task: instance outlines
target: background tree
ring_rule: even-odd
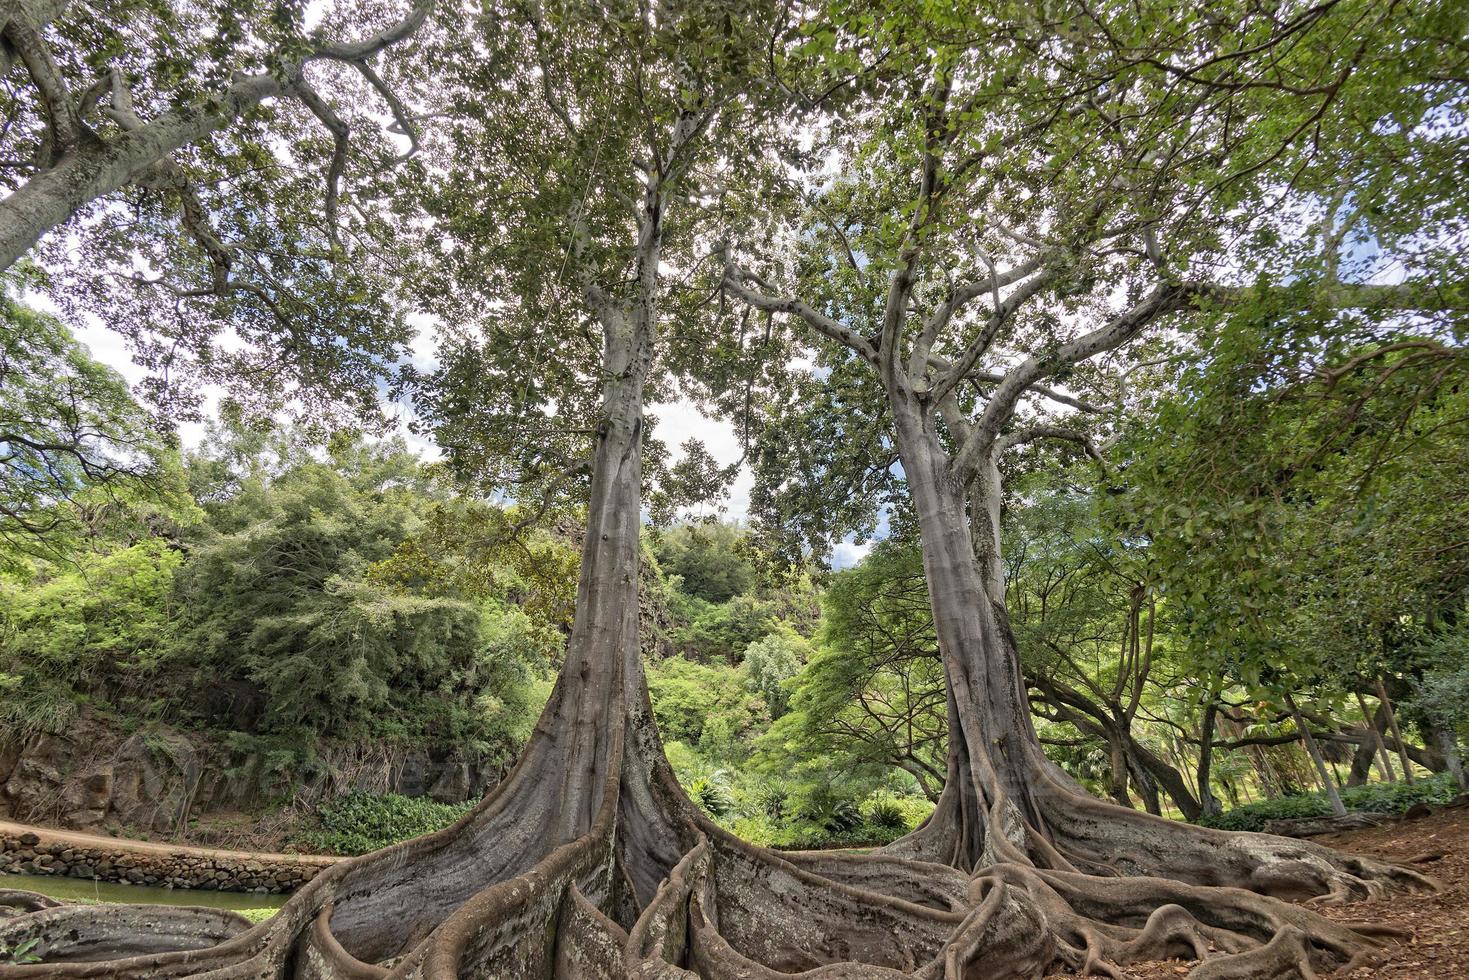
[[[1429,493],[1428,486],[1456,486],[1463,438],[1457,380],[1463,369],[1462,343],[1403,332],[1401,323],[1286,321],[1226,323],[1191,368],[1163,387],[1135,434],[1124,442],[1130,492],[1113,499],[1127,533],[1146,533],[1158,571],[1179,608],[1189,657],[1258,690],[1267,673],[1283,708],[1285,694],[1306,687],[1379,702],[1383,731],[1391,728],[1384,678],[1404,692],[1418,670],[1409,636],[1463,600],[1463,555],[1450,528],[1460,520],[1463,502],[1455,492]],[[1364,718],[1365,761],[1371,762],[1377,721]],[[1216,440],[1231,441],[1228,464]]]
[[[0,542],[0,568],[19,572],[33,556],[64,557],[79,538],[93,532],[107,507],[128,501],[177,501],[180,481],[177,460],[117,373],[94,360],[58,319],[28,308],[10,293],[0,296],[0,324],[3,328],[3,346],[0,350]]]
[[[682,592],[714,604],[726,602],[737,594],[749,591],[755,582],[757,571],[753,563],[739,553],[746,538],[734,526],[716,523],[682,524],[661,533],[654,539],[653,550],[665,574],[680,576]]]
[[[1159,621],[1168,614],[1148,576],[1141,550],[1107,537],[1094,501],[1084,488],[1068,484],[1064,472],[1049,485],[1045,475],[1018,482],[1010,492],[1030,502],[1006,507],[1001,541],[1006,558],[1007,608],[1015,628],[1017,648],[1039,715],[1063,723],[1107,745],[1112,799],[1131,807],[1130,782],[1149,812],[1160,813],[1160,789],[1189,820],[1197,820],[1203,807],[1178,769],[1155,750],[1136,728],[1150,715],[1145,702],[1158,698],[1152,671],[1167,658],[1169,624]]]
[[[910,774],[928,798],[937,800],[944,781],[945,712],[941,665],[919,556],[915,548],[885,541],[858,568],[836,574],[824,598],[825,620],[816,651],[790,683],[791,713],[781,718],[766,737],[767,766],[789,765],[800,758],[828,757],[836,767],[888,766]]]
[[[489,767],[513,759],[544,699],[543,681],[559,663],[564,640],[554,604],[541,603],[508,568],[496,582],[469,590],[450,577],[402,575],[403,553],[411,553],[442,493],[429,471],[398,442],[372,446],[343,435],[315,458],[286,432],[241,468],[231,490],[167,510],[156,502],[110,504],[119,513],[98,524],[88,541],[0,580],[0,670],[13,680],[0,696],[15,744],[38,732],[63,735],[80,716],[116,719],[122,729],[165,726],[279,757],[269,792],[289,792],[347,740],[389,758],[415,752]],[[210,486],[242,447],[225,441],[189,454],[187,474]],[[467,565],[472,549],[440,552],[443,564]],[[296,459],[275,470],[277,456]]]

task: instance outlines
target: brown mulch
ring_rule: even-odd
[[[1387,943],[1382,964],[1337,976],[1391,980],[1469,980],[1469,806],[1457,806],[1421,818],[1312,838],[1318,843],[1345,851],[1404,863],[1426,855],[1443,855],[1412,866],[1437,880],[1444,887],[1439,894],[1398,896],[1375,901],[1317,908],[1324,915],[1339,920],[1384,923],[1412,931],[1411,941]],[[1122,972],[1132,980],[1180,980],[1196,963],[1171,961],[1136,964]],[[1056,974],[1046,980],[1072,980],[1075,974]]]

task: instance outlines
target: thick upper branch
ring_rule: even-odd
[[[770,295],[748,286],[746,281],[764,289],[770,289],[769,284],[754,274],[731,264],[726,267],[722,283],[723,287],[748,304],[765,312],[790,314],[800,318],[821,334],[844,345],[872,364],[878,364],[878,353],[867,340],[839,321],[816,310],[798,298]]]
[[[1059,369],[1085,360],[1103,351],[1114,349],[1126,342],[1162,316],[1182,308],[1191,299],[1192,291],[1182,286],[1165,284],[1157,287],[1133,307],[1102,326],[1062,345],[1049,355],[1029,357],[1003,376],[975,427],[953,462],[956,475],[965,481],[982,459],[993,450],[1002,428],[1012,415],[1019,400],[1034,384]]]

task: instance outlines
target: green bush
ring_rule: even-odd
[[[751,591],[757,583],[756,569],[749,556],[746,544],[748,532],[734,525],[711,522],[679,525],[653,535],[652,547],[660,565],[667,576],[679,576],[681,590],[688,595],[712,604],[724,603],[737,596]]]
[[[1437,774],[1412,785],[1405,783],[1372,783],[1340,790],[1342,801],[1349,811],[1381,813],[1401,813],[1418,803],[1445,803],[1454,799],[1459,790],[1449,774]],[[1265,822],[1271,820],[1311,818],[1329,816],[1331,811],[1327,800],[1319,794],[1304,794],[1242,805],[1217,816],[1203,818],[1200,822],[1204,826],[1233,831],[1263,831]]]
[[[862,825],[863,821],[857,804],[849,800],[840,800],[834,804],[823,822],[824,828],[832,834],[838,836],[848,834]]]
[[[815,850],[839,848],[861,848],[880,847],[902,836],[907,830],[898,827],[876,826],[862,821],[845,829],[834,829],[830,827],[810,824],[796,824],[776,834],[770,844],[779,848],[793,850]]]
[[[1201,825],[1223,830],[1261,832],[1267,820],[1294,819],[1326,816],[1330,814],[1330,806],[1322,796],[1312,795],[1289,796],[1247,804],[1218,815],[1206,817],[1200,820]]]
[[[358,855],[438,830],[449,825],[473,807],[474,803],[444,804],[425,798],[410,798],[395,794],[351,793],[334,799],[320,806],[318,812],[321,827],[300,834],[297,839],[300,844],[311,849],[344,855]]]
[[[777,628],[774,603],[750,595],[738,595],[726,602],[706,606],[692,622],[675,630],[672,637],[681,654],[709,662],[719,657],[732,662],[741,656],[750,644],[764,638]]]
[[[1343,802],[1349,809],[1377,813],[1400,813],[1419,803],[1442,804],[1452,801],[1458,794],[1458,788],[1450,774],[1442,773],[1417,781],[1413,786],[1404,782],[1390,783],[1372,783],[1361,786],[1348,788],[1341,791]]]
[[[748,645],[743,654],[743,666],[750,689],[760,695],[765,702],[772,718],[778,718],[788,710],[790,698],[790,682],[798,673],[811,652],[810,644],[787,625],[782,624],[780,628],[763,638]]]
[[[711,775],[698,777],[690,780],[685,789],[691,799],[711,816],[717,818],[727,816],[734,809],[734,800],[723,773],[717,772]]]
[[[674,656],[647,666],[646,676],[655,717],[661,734],[671,742],[680,741],[699,748],[704,755],[712,759],[739,757],[746,754],[745,743],[768,722],[768,715],[761,697],[748,691],[739,670],[720,663],[703,664]]]
[[[865,822],[874,827],[907,831],[908,827],[908,818],[901,804],[896,798],[876,795],[861,806],[860,811]]]

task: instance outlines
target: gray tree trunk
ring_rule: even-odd
[[[1456,735],[1451,727],[1444,725],[1433,725],[1432,730],[1445,761],[1446,769],[1453,777],[1460,790],[1469,790]]]
[[[1375,681],[1377,693],[1383,708],[1387,714],[1389,724],[1401,761],[1405,781],[1411,785],[1415,782],[1411,760],[1399,726],[1397,715],[1382,678],[1378,676]]]
[[[1222,812],[1222,806],[1213,792],[1211,783],[1215,732],[1217,723],[1218,703],[1212,696],[1205,707],[1201,724],[1200,751],[1196,775],[1201,816],[1214,816]]]
[[[1356,699],[1363,714],[1364,726],[1368,731],[1370,744],[1375,748],[1384,779],[1388,782],[1396,782],[1396,775],[1394,771],[1391,756],[1373,715],[1369,710],[1363,697],[1360,692],[1356,692]]]
[[[1310,732],[1306,719],[1298,708],[1292,695],[1287,692],[1284,698],[1295,722],[1303,744],[1319,777],[1333,814],[1340,816],[1347,812],[1327,767],[1326,761],[1315,738]]]
[[[950,864],[965,869],[1003,868],[1023,881],[1038,867],[1074,874],[1062,891],[1077,889],[1105,905],[1102,881],[1168,879],[1185,888],[1228,882],[1266,891],[1300,894],[1319,888],[1336,894],[1350,888],[1352,862],[1324,848],[1256,835],[1234,835],[1127,809],[1091,796],[1045,756],[1033,726],[1026,689],[1004,603],[1004,582],[993,578],[1001,567],[993,520],[997,519],[998,468],[993,458],[981,459],[976,481],[966,488],[955,481],[940,431],[922,397],[891,381],[887,396],[898,448],[918,525],[935,627],[944,663],[949,697],[950,729],[947,784],[931,818],[918,830],[884,849],[884,853]],[[1385,866],[1372,875],[1399,875]]]

